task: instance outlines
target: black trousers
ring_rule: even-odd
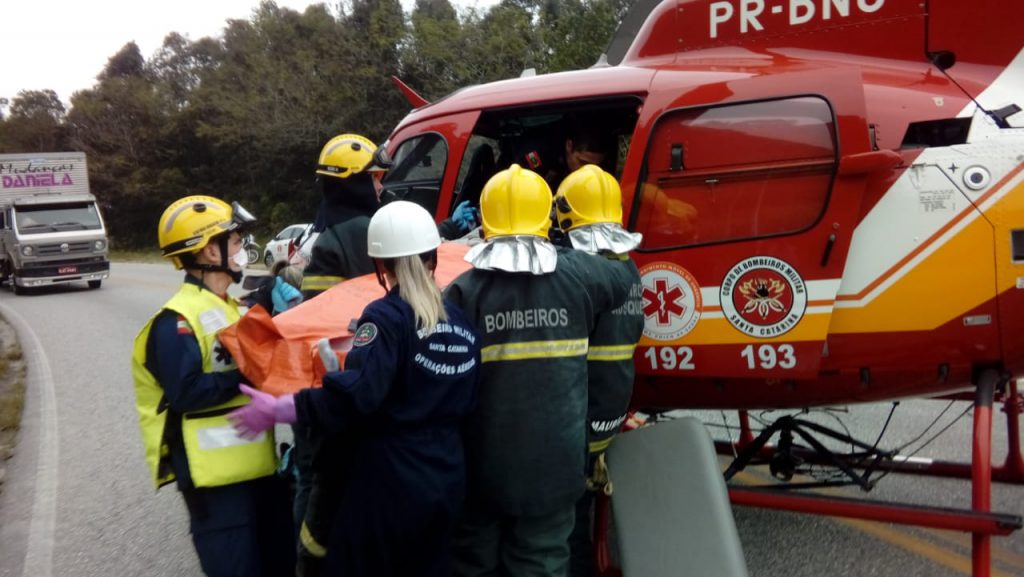
[[[295,575],[295,551],[290,500],[286,481],[276,476],[268,477],[221,487],[194,489],[183,494],[189,509],[192,538],[203,572],[209,577],[282,577]]]

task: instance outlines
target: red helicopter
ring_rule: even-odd
[[[825,464],[839,471],[844,482],[869,491],[879,474],[894,471],[972,478],[972,510],[959,510],[800,494],[775,488],[729,488],[734,503],[972,532],[974,576],[991,574],[990,537],[1021,529],[1021,516],[990,512],[991,480],[1024,484],[1019,425],[1022,402],[1015,379],[1024,377],[1024,342],[1014,332],[1024,321],[1024,113],[1024,38],[1017,29],[1024,16],[1024,2],[1013,0],[668,0],[639,2],[626,17],[606,56],[592,69],[520,78],[465,88],[431,104],[395,79],[415,109],[399,123],[386,143],[394,161],[381,194],[420,203],[442,220],[464,201],[476,202],[487,179],[533,142],[565,143],[567,125],[585,120],[618,140],[604,160],[621,181],[627,229],[644,234],[634,257],[642,273],[645,330],[634,356],[637,370],[633,406],[644,409],[739,409],[740,438],[719,448],[736,457],[724,473],[727,480],[750,464],[767,464],[776,478],[789,482],[805,464]],[[797,409],[914,397],[973,399],[973,463],[915,462],[800,417],[786,416],[766,425],[755,438],[747,412],[751,409]],[[1009,452],[1004,465],[991,467],[992,406],[1000,401],[1007,416]],[[599,570],[607,569],[607,540],[597,539]],[[606,536],[607,504],[596,518],[597,534]],[[854,449],[842,455],[829,448],[838,441]]]
[[[973,511],[954,512],[835,500],[731,487],[732,502],[963,530],[974,533],[974,575],[989,575],[989,536],[1020,528],[1020,517],[989,513],[990,480],[1024,483],[1018,424],[1022,403],[1015,380],[1024,375],[1024,341],[1016,333],[1024,320],[1024,127],[1024,42],[1024,3],[1015,1],[897,0],[665,0],[634,5],[602,62],[587,70],[524,77],[464,88],[432,104],[395,79],[415,109],[393,130],[387,145],[396,163],[384,182],[386,194],[418,202],[444,220],[462,200],[477,200],[482,185],[522,143],[562,139],[568,119],[585,117],[619,139],[608,166],[621,179],[627,228],[644,234],[643,244],[633,255],[643,277],[646,330],[636,350],[635,406],[644,409],[695,408],[739,409],[742,432],[727,477],[760,458],[770,460],[777,477],[792,476],[794,458],[832,463],[847,472],[849,482],[870,488],[865,461],[893,470],[973,478]],[[937,463],[919,467],[861,443],[859,455],[834,455],[812,438],[850,439],[792,418],[779,419],[755,438],[746,409],[811,407],[905,398],[954,396],[975,400],[973,464]],[[991,467],[991,410],[995,399],[1006,413],[1011,450],[1003,466]],[[812,446],[794,447],[794,436]]]

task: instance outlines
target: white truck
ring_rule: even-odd
[[[90,193],[85,153],[79,152],[0,154],[0,283],[7,281],[15,294],[22,294],[26,289],[83,280],[93,289],[100,287],[103,279],[109,276],[108,240],[105,227],[94,196]]]

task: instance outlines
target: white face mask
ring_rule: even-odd
[[[233,262],[238,265],[239,268],[244,269],[249,263],[247,252],[246,250],[239,250],[232,258]]]

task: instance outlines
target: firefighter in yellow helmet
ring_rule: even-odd
[[[188,507],[192,537],[203,571],[210,576],[274,576],[291,574],[295,564],[286,488],[275,475],[276,459],[272,434],[249,440],[232,433],[227,412],[250,401],[238,391],[243,378],[227,350],[218,342],[217,334],[240,318],[238,303],[226,293],[229,285],[240,280],[247,259],[239,230],[255,220],[243,207],[208,196],[188,196],[169,205],[159,221],[158,240],[163,255],[186,273],[183,284],[138,334],[133,345],[132,367],[141,432],[151,477],[157,488],[175,481]]]
[[[634,349],[643,332],[644,323],[641,276],[628,253],[636,248],[642,239],[640,234],[627,232],[622,226],[622,203],[620,186],[613,176],[595,165],[587,165],[573,172],[562,181],[555,196],[554,217],[566,240],[574,249],[602,257],[621,269],[630,280],[629,295],[626,302],[615,310],[598,315],[594,329],[590,335],[587,359],[588,391],[587,439],[589,456],[585,473],[588,478],[588,490],[577,503],[575,527],[570,540],[572,556],[569,574],[573,577],[588,577],[593,574],[591,525],[594,492],[607,488],[607,477],[602,456],[624,421],[633,389],[634,375]]]
[[[494,175],[482,189],[480,205],[485,242],[473,247],[465,258],[475,267],[457,278],[446,290],[446,298],[466,312],[482,334],[482,367],[479,403],[466,426],[467,496],[463,516],[452,541],[456,575],[462,577],[482,575],[565,575],[569,559],[568,538],[573,527],[575,503],[583,493],[586,432],[588,339],[598,315],[623,305],[630,285],[620,267],[606,259],[555,246],[548,239],[552,198],[549,186],[539,174],[514,165]]]
[[[318,159],[316,170],[318,186],[322,193],[322,202],[312,229],[319,234],[311,250],[310,260],[305,269],[302,285],[303,296],[307,300],[346,279],[374,272],[372,260],[367,256],[366,234],[369,221],[379,206],[379,181],[375,179],[391,165],[386,153],[367,138],[354,134],[343,134],[333,138],[325,144]]]
[[[313,245],[302,277],[301,290],[304,300],[309,300],[344,280],[375,272],[373,261],[368,255],[367,235],[371,219],[379,207],[380,176],[391,165],[385,149],[379,148],[369,139],[357,134],[345,133],[330,139],[321,150],[316,166],[317,184],[322,193],[322,200],[313,229],[318,235]],[[300,528],[298,570],[301,575],[315,575],[323,554],[321,545],[326,542],[337,499],[335,479],[345,474],[341,467],[346,451],[308,424],[296,423],[293,427],[294,448],[291,454],[296,480],[293,515],[296,526]],[[322,466],[314,469],[314,460],[320,452],[332,456],[316,459]]]

